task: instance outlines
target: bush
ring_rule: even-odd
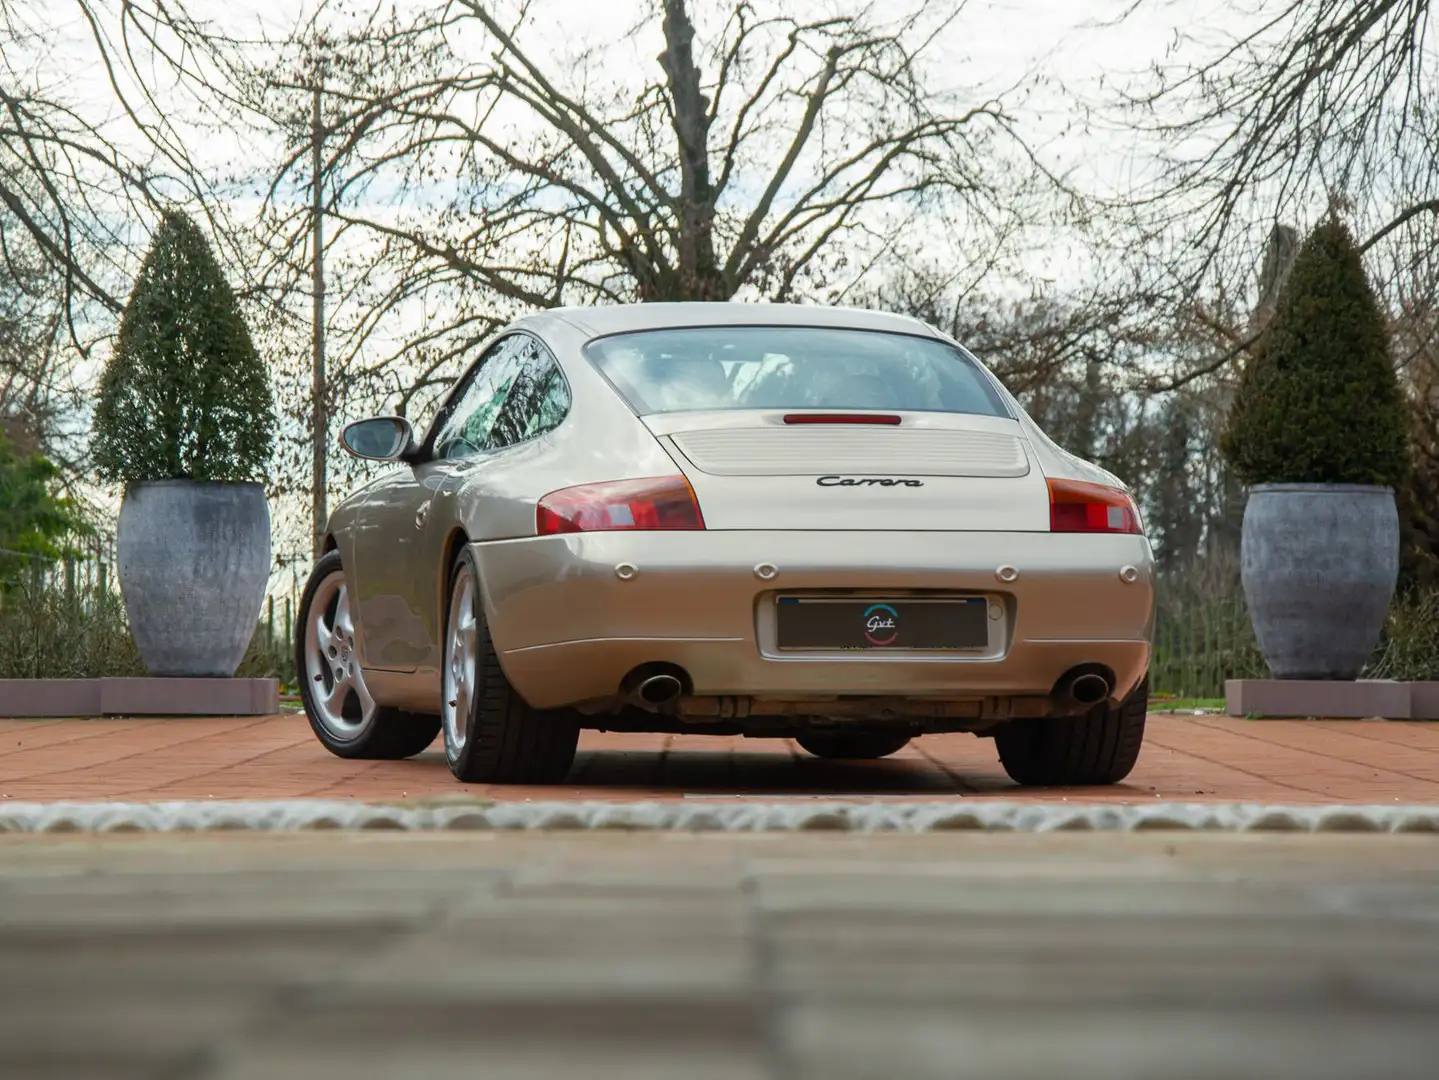
[[[92,678],[104,676],[138,676],[146,673],[130,634],[119,597],[92,582],[81,581],[71,590],[37,573],[9,592],[0,606],[0,678]]]
[[[1348,228],[1332,217],[1312,231],[1297,256],[1270,321],[1245,368],[1220,445],[1238,478],[1249,484],[1274,482],[1372,484],[1401,488],[1409,466],[1409,413],[1391,360],[1388,329]]]
[[[1257,647],[1242,590],[1237,560],[1227,555],[1211,556],[1160,572],[1154,648],[1150,676],[1153,693],[1186,698],[1223,698],[1226,679],[1268,678],[1267,667]],[[1393,599],[1383,634],[1362,677],[1407,680],[1439,680],[1439,590],[1416,588]]]
[[[61,490],[59,469],[41,454],[20,452],[4,431],[0,429],[0,595],[15,585],[35,563],[58,558],[66,552],[68,541],[87,535],[92,531],[78,505]]]
[[[130,634],[121,597],[106,583],[71,570],[67,574],[69,585],[57,573],[36,573],[27,576],[0,599],[0,679],[41,678],[91,678],[144,675],[146,671]],[[295,686],[293,650],[284,626],[272,620],[260,622],[237,674],[241,677],[277,677],[287,690]]]
[[[101,479],[124,483],[170,479],[242,481],[263,479],[270,463],[275,429],[274,404],[266,372],[215,256],[201,231],[183,213],[164,213],[126,306],[116,344],[101,379],[94,425],[93,460]]]
[[[1159,571],[1154,643],[1150,674],[1153,692],[1183,698],[1222,698],[1227,679],[1264,677],[1268,670],[1258,649],[1241,586],[1238,558],[1226,553],[1199,557]]]
[[[1427,681],[1439,679],[1439,591],[1418,588],[1397,597],[1392,605],[1380,643],[1364,677],[1405,681]]]

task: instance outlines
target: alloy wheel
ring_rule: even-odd
[[[358,737],[372,720],[377,706],[366,687],[356,653],[353,618],[343,572],[338,570],[321,581],[313,596],[306,625],[306,674],[311,704],[317,719],[335,738],[345,741]]]

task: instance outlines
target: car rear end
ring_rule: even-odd
[[[679,327],[600,337],[586,345],[585,356],[653,438],[672,467],[551,491],[537,501],[535,538],[485,545],[487,600],[509,680],[537,707],[576,705],[597,713],[625,707],[676,714],[688,722],[815,716],[907,717],[929,730],[971,729],[1014,716],[1046,715],[1125,695],[1147,672],[1153,612],[1152,559],[1134,503],[1111,477],[1054,449],[979,364],[940,337],[826,327]]]

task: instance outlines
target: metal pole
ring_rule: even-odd
[[[322,90],[317,80],[313,94],[312,117],[312,271],[313,317],[312,412],[313,441],[312,552],[314,559],[319,559],[328,516],[327,503],[327,456],[328,422],[326,398],[327,385],[325,365],[323,242],[323,159]]]

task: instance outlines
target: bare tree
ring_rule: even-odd
[[[1240,311],[1252,310],[1264,274],[1253,275],[1258,253],[1282,218],[1301,227],[1333,208],[1352,220],[1380,289],[1394,308],[1405,296],[1432,301],[1439,289],[1439,89],[1439,52],[1428,32],[1430,0],[1260,0],[1255,5],[1234,1],[1225,21],[1239,30],[1216,38],[1217,19],[1193,26],[1188,7],[1169,0],[1133,0],[1124,12],[1165,7],[1177,15],[1175,38],[1165,60],[1155,63],[1146,78],[1127,86],[1120,100],[1122,122],[1161,146],[1159,180],[1115,203],[1110,210],[1129,221],[1123,242],[1155,271],[1150,287],[1176,310],[1202,307],[1224,296]],[[1176,386],[1222,369],[1246,354],[1264,324],[1264,298],[1258,297],[1258,319],[1230,323],[1227,344],[1193,366],[1156,381],[1156,386]]]
[[[573,54],[546,28],[544,3],[436,2],[414,15],[413,5],[353,10],[328,2],[282,46],[284,58],[236,75],[252,115],[286,133],[286,152],[271,178],[260,230],[270,257],[254,280],[278,304],[305,295],[311,257],[305,243],[316,210],[297,194],[312,182],[311,94],[324,70],[324,186],[328,415],[361,408],[422,409],[493,330],[518,312],[540,307],[631,301],[841,298],[878,260],[953,236],[954,257],[981,273],[1016,236],[1053,208],[1069,213],[1068,192],[1031,155],[1002,96],[936,89],[934,46],[963,6],[910,3],[908,12],[855,0],[806,19],[778,0],[733,0],[701,10],[681,0],[657,0],[639,23]],[[292,428],[309,432],[309,420],[297,410]]]
[[[1208,129],[1217,135],[1198,153],[1173,162],[1180,168],[1171,180],[1206,188],[1205,219],[1196,240],[1201,248],[1218,241],[1255,194],[1276,207],[1334,193],[1368,203],[1376,216],[1364,241],[1366,248],[1424,215],[1439,214],[1439,166],[1435,153],[1435,51],[1427,40],[1430,0],[1269,0],[1249,15],[1248,25],[1213,56],[1174,68],[1155,66],[1158,86],[1135,100],[1145,108],[1171,107],[1176,117],[1155,124],[1155,130],[1174,137]]]
[[[169,121],[182,105],[177,99],[185,83],[205,84],[203,59],[209,39],[190,18],[183,0],[126,0],[105,4],[92,0],[0,0],[0,210],[0,247],[24,243],[32,248],[61,286],[68,328],[76,346],[106,330],[105,315],[115,316],[122,306],[134,237],[129,230],[163,202],[202,198],[205,185],[189,149],[193,141]],[[94,77],[101,96],[90,100],[76,99],[79,72]],[[88,334],[81,329],[84,308],[98,306],[100,325]],[[164,101],[155,100],[155,81],[162,70],[173,76]]]
[[[388,354],[368,349],[367,375],[384,378],[402,353],[411,365],[396,389],[402,403],[513,310],[573,303],[761,297],[780,300],[839,291],[875,257],[924,229],[941,231],[963,220],[975,237],[968,257],[981,260],[1024,223],[1039,172],[1000,99],[959,101],[926,88],[927,48],[954,13],[937,18],[920,6],[908,15],[881,20],[870,7],[808,21],[743,0],[728,4],[708,35],[699,34],[685,0],[664,0],[635,34],[657,33],[661,48],[653,68],[630,85],[603,75],[624,57],[613,40],[562,64],[528,4],[505,15],[483,0],[454,0],[405,22],[392,13],[353,24],[335,16],[300,42],[288,75],[264,79],[270,94],[257,106],[289,121],[297,136],[272,185],[272,238],[283,252],[298,252],[306,210],[284,194],[305,164],[298,107],[318,52],[328,54],[330,215],[337,249],[361,230],[371,257],[335,278],[363,276],[369,295],[352,309],[351,345],[368,344],[383,319],[405,302],[446,295],[453,311],[402,337]]]
[[[61,385],[58,345],[62,330],[57,291],[53,279],[27,246],[12,241],[0,247],[0,382],[0,431],[24,451],[52,450],[61,411],[68,402],[68,387]]]
[[[208,125],[224,124],[223,70],[213,29],[193,21],[183,0],[0,0],[0,425],[21,445],[42,451],[61,467],[73,495],[87,497],[77,484],[86,474],[87,357],[114,329],[144,243],[146,224],[161,207],[181,202],[204,216],[231,253],[244,250],[220,200],[212,198],[211,178],[193,153]]]

